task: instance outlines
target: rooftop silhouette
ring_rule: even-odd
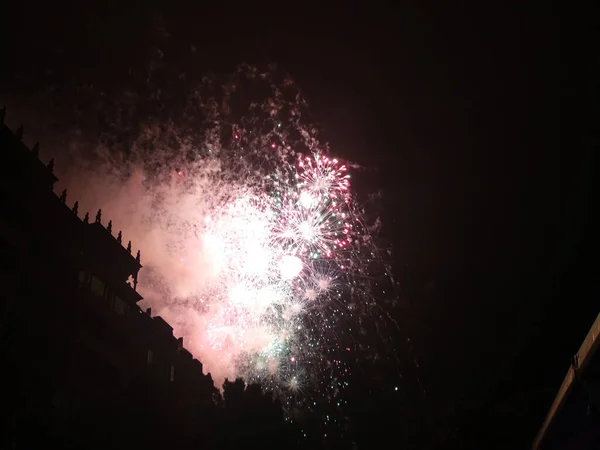
[[[23,142],[23,126],[14,132],[4,123],[5,109],[0,114],[0,234],[2,291],[0,295],[0,356],[8,369],[1,405],[0,448],[34,448],[41,442],[51,448],[148,448],[235,448],[253,438],[279,445],[291,435],[282,432],[284,423],[280,405],[261,392],[260,387],[247,387],[240,381],[225,385],[225,401],[214,386],[211,376],[204,374],[202,365],[183,345],[183,338],[176,338],[170,325],[149,308],[144,312],[138,304],[143,297],[137,292],[138,274],[143,267],[141,250],[133,253],[131,241],[112,228],[112,221],[98,210],[91,221],[89,211],[81,215],[77,200],[71,201],[67,191],[55,194],[54,159],[44,164],[39,158],[39,144],[29,149]],[[241,421],[253,426],[241,427]]]

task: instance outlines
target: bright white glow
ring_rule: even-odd
[[[240,284],[235,286],[230,290],[229,295],[229,299],[232,304],[242,304],[248,300],[251,295],[248,290],[245,286]]]
[[[209,264],[210,274],[214,276],[219,274],[223,268],[225,261],[224,242],[219,237],[211,235],[206,235],[203,240],[205,257]]]
[[[302,271],[303,265],[302,261],[296,256],[287,255],[282,258],[280,266],[280,273],[283,280],[289,280],[295,277]]]
[[[316,204],[316,198],[308,192],[307,191],[303,191],[300,195],[300,196],[299,200],[301,205],[305,208],[309,208]]]
[[[315,234],[315,233],[312,226],[311,225],[308,221],[303,221],[299,226],[299,231],[301,235],[306,241],[310,241],[314,238]]]
[[[265,273],[271,260],[271,256],[267,250],[261,246],[259,242],[253,241],[248,243],[245,250],[245,272],[251,274],[259,275]]]
[[[254,300],[255,305],[255,309],[260,313],[264,312],[271,306],[277,303],[279,299],[278,292],[277,294],[276,290],[270,287],[265,287],[258,292]]]

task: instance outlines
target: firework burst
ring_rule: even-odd
[[[268,181],[256,189],[256,180],[249,184],[255,187],[244,186],[244,179],[236,191],[246,193],[239,197],[235,196],[218,207],[206,220],[201,234],[204,244],[204,254],[209,266],[210,279],[202,289],[206,291],[202,296],[211,299],[209,307],[216,311],[208,326],[209,344],[214,350],[238,351],[231,360],[238,361],[241,357],[250,360],[245,370],[252,378],[281,375],[281,386],[288,388],[300,386],[301,375],[289,375],[291,367],[298,364],[296,353],[304,353],[305,325],[309,316],[320,313],[342,288],[337,274],[345,266],[338,257],[349,245],[355,219],[349,207],[352,201],[348,179],[342,164],[315,152],[311,157],[303,160],[315,162],[288,165],[282,172],[291,172],[293,176],[278,181],[274,187]]]
[[[79,178],[86,187],[68,186],[76,192],[86,192],[93,179],[105,190],[92,196],[126,233],[134,236],[144,256],[144,270],[140,277],[140,290],[147,303],[174,325],[175,333],[185,337],[185,345],[199,358],[218,386],[226,378],[244,377],[247,381],[258,381],[289,399],[316,393],[334,397],[343,387],[349,371],[343,355],[350,351],[347,340],[353,341],[359,326],[355,316],[367,316],[375,281],[372,268],[379,254],[351,188],[348,164],[329,156],[328,147],[317,140],[314,127],[305,124],[305,103],[288,79],[276,83],[269,74],[243,67],[223,86],[221,101],[215,101],[214,82],[208,78],[189,100],[181,123],[167,128],[152,121],[130,144],[129,158],[108,176]],[[243,103],[243,108],[234,108],[237,94],[248,80],[266,83],[272,94]]]

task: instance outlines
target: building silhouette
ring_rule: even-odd
[[[171,326],[159,317],[152,317],[150,309],[143,311],[137,304],[142,298],[136,290],[138,273],[142,267],[140,251],[132,254],[132,246],[100,211],[92,215],[78,210],[78,203],[68,198],[67,191],[57,196],[53,189],[57,179],[53,172],[54,162],[42,163],[38,157],[39,145],[29,148],[22,142],[23,128],[14,132],[4,125],[5,109],[0,111],[0,274],[2,285],[0,292],[0,350],[4,379],[0,397],[0,448],[147,448],[210,448],[214,446],[215,429],[219,415],[214,399],[217,393],[210,376],[203,375],[202,364],[183,347],[183,340],[174,338]]]

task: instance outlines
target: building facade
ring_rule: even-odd
[[[203,374],[202,365],[184,348],[182,339],[176,339],[168,323],[137,306],[142,298],[136,290],[139,271],[142,267],[140,252],[132,253],[132,247],[99,211],[91,216],[78,210],[78,203],[69,201],[66,191],[59,195],[53,191],[57,179],[53,172],[53,160],[44,165],[38,157],[39,147],[28,148],[22,141],[22,127],[14,132],[4,124],[5,110],[0,110],[0,283],[0,351],[5,375],[0,397],[0,448],[200,448],[211,448],[212,423],[215,419],[214,389],[211,377]]]

